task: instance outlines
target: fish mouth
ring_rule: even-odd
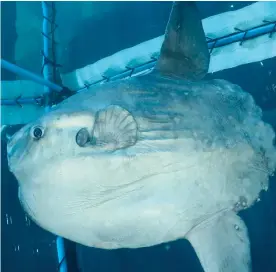
[[[9,170],[14,173],[14,171],[19,169],[22,168],[22,163],[26,151],[25,151],[28,146],[28,140],[26,136],[27,127],[23,127],[25,128],[22,128],[12,136],[9,140],[7,144],[7,158]]]
[[[8,162],[8,167],[10,172],[15,174],[17,172],[24,167],[22,166],[21,162],[23,161],[24,153],[18,154],[20,152],[16,152],[14,156],[14,154],[10,155],[8,154],[7,158]]]

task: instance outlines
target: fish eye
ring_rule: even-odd
[[[44,133],[44,128],[40,126],[36,126],[32,128],[31,131],[31,137],[37,140],[38,140],[43,137]]]
[[[80,147],[84,147],[88,142],[90,138],[90,136],[88,130],[85,128],[81,128],[83,129],[80,129],[76,135],[76,142]]]

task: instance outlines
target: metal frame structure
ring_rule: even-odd
[[[43,40],[43,44],[42,57],[43,55],[42,64],[42,71],[44,78],[44,82],[48,84],[44,84],[44,102],[45,112],[50,112],[51,103],[50,99],[51,89],[58,91],[61,91],[62,88],[51,82],[49,80],[55,81],[55,71],[56,73],[55,64],[55,55],[50,53],[55,50],[55,36],[54,36],[57,25],[55,23],[55,16],[56,12],[54,2],[48,2],[42,1],[43,24],[42,29]],[[59,262],[58,269],[61,272],[67,272],[67,265],[64,244],[63,238],[57,236],[56,244],[57,248],[58,262]]]
[[[23,78],[26,78],[44,86],[44,92],[43,96],[26,98],[17,97],[16,99],[5,99],[1,100],[1,105],[12,106],[17,105],[21,107],[24,104],[34,104],[45,107],[47,113],[50,109],[52,104],[60,100],[53,102],[53,98],[51,95],[53,92],[58,93],[61,100],[77,92],[88,88],[92,85],[129,77],[134,76],[143,71],[150,70],[154,67],[156,61],[156,57],[152,57],[152,60],[136,67],[126,67],[126,70],[116,76],[108,78],[102,74],[102,80],[85,85],[84,87],[76,91],[72,91],[55,83],[57,80],[57,67],[61,67],[55,61],[55,48],[56,44],[55,39],[55,31],[58,26],[56,25],[55,20],[56,12],[54,2],[42,2],[43,22],[43,29],[42,33],[43,37],[43,45],[42,56],[43,54],[42,69],[43,77],[35,74],[17,66],[5,60],[1,59],[1,68],[8,70]],[[272,22],[264,21],[264,25],[248,30],[234,29],[238,32],[220,38],[214,39],[206,38],[210,52],[215,48],[227,45],[236,42],[240,42],[240,46],[246,40],[252,39],[262,35],[268,34],[270,38],[276,31],[276,22]],[[77,266],[73,267],[69,265],[70,261],[66,258],[66,242],[63,238],[58,237],[56,242],[59,265],[58,266],[58,271],[64,272],[71,271],[78,272]],[[69,254],[77,254],[71,249]]]
[[[67,97],[75,93],[89,88],[90,86],[98,84],[134,76],[143,71],[152,69],[157,61],[156,56],[151,58],[151,61],[143,64],[136,67],[126,67],[125,71],[120,73],[115,76],[109,77],[102,75],[102,79],[85,85],[84,87],[74,91],[70,91],[69,89],[60,86],[50,81],[49,82],[49,78],[43,78],[35,74],[25,70],[19,67],[4,60],[1,60],[1,68],[6,69],[20,76],[20,77],[29,79],[34,81],[42,85],[47,86],[48,90],[45,92],[49,94],[52,91],[60,93],[60,96]],[[236,29],[237,32],[226,36],[215,39],[213,39],[206,37],[209,49],[212,54],[212,49],[228,45],[237,42],[242,46],[243,42],[267,34],[271,38],[276,31],[276,22],[263,21],[264,25],[260,26],[247,30]],[[35,104],[39,106],[45,106],[44,98],[42,96],[38,97],[24,98],[18,97],[15,99],[1,99],[1,105],[11,106],[12,105]],[[49,64],[45,66],[49,66]]]
[[[22,108],[22,104],[30,104],[34,103],[40,106],[44,106],[45,112],[49,112],[52,104],[51,97],[52,91],[57,92],[61,95],[68,92],[67,89],[55,84],[57,77],[57,72],[56,68],[61,66],[56,64],[55,51],[56,42],[55,41],[55,31],[57,27],[55,21],[56,11],[54,2],[46,2],[42,1],[42,11],[43,17],[42,34],[43,38],[42,61],[42,68],[41,70],[43,77],[30,72],[2,59],[1,60],[1,68],[5,69],[20,76],[20,77],[27,78],[39,84],[44,86],[44,92],[43,97],[38,97],[24,98],[18,97],[12,101],[1,101],[1,104],[8,105],[12,105],[16,104]],[[68,251],[65,246],[66,243],[62,237],[57,237],[56,241],[58,262],[59,262],[57,270],[61,272],[78,272],[77,264],[76,264],[68,269],[67,262],[67,253]]]

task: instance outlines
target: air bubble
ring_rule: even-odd
[[[170,245],[165,245],[165,249],[166,251],[170,250]]]

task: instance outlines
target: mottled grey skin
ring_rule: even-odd
[[[172,61],[169,54],[162,60],[164,48],[174,53],[174,43],[165,43],[157,67],[152,74],[96,86],[69,98],[35,122],[26,126],[14,135],[8,145],[9,167],[19,181],[19,198],[24,209],[37,224],[51,232],[82,244],[105,249],[146,247],[182,238],[188,239],[194,248],[206,272],[250,272],[250,249],[246,226],[236,213],[247,208],[257,200],[261,191],[268,189],[268,180],[276,166],[276,153],[273,144],[274,133],[271,127],[261,120],[261,111],[248,93],[242,91],[238,86],[223,80],[198,81],[207,71],[208,56],[205,44],[197,45],[204,57],[202,63],[195,55],[194,62],[186,65],[186,74],[182,75],[177,61]],[[194,4],[183,2],[173,6],[177,9],[195,12]],[[39,140],[33,138],[33,128],[38,126],[44,129],[44,134]],[[179,47],[184,61],[189,52],[193,53],[193,43],[188,47]],[[77,137],[84,128],[85,133],[78,142]],[[185,36],[185,31],[180,27],[179,35]],[[178,13],[173,10],[171,20],[175,17]]]
[[[160,55],[155,68],[159,73],[167,75],[174,78],[178,77],[183,79],[198,80],[204,78],[208,71],[210,57],[199,12],[197,10],[195,3],[191,2],[182,3],[180,2],[175,2],[169,20],[166,30],[164,41],[161,48]]]

